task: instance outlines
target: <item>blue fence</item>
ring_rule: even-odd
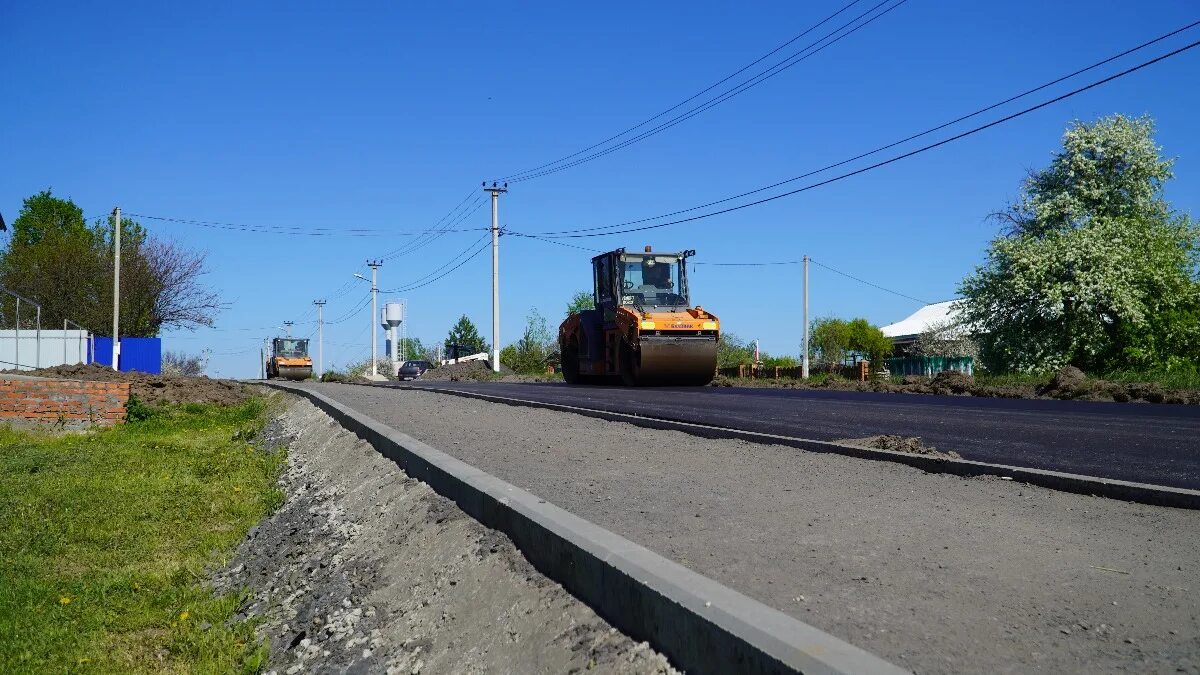
[[[161,338],[127,338],[120,339],[121,350],[119,366],[120,371],[137,371],[150,374],[161,374]],[[112,338],[97,336],[94,339],[94,351],[92,362],[111,367],[112,363]]]

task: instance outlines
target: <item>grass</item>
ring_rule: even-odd
[[[158,410],[144,420],[103,431],[54,437],[0,429],[0,672],[257,672],[265,666],[267,648],[256,640],[251,623],[232,620],[243,598],[237,594],[215,597],[205,585],[209,568],[223,564],[249,528],[283,501],[275,482],[284,460],[282,452],[267,454],[247,443],[265,420],[265,404],[254,398],[241,406],[188,405]]]

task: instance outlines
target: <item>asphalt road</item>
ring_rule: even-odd
[[[418,382],[413,385],[474,392],[819,440],[831,440],[889,434],[918,437],[941,450],[955,450],[968,459],[1200,490],[1200,407],[1194,406],[1005,399],[759,388],[690,387],[684,388],[635,388],[547,384],[467,382]]]

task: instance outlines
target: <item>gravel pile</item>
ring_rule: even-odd
[[[137,372],[120,372],[99,364],[72,364],[34,370],[22,370],[18,374],[60,379],[129,382],[131,386],[131,394],[136,395],[142,402],[150,405],[192,403],[207,403],[229,405],[241,404],[246,398],[246,393],[242,384],[234,381],[196,377],[153,375]]]
[[[262,619],[259,632],[271,641],[271,672],[447,673],[480,672],[537,673],[676,673],[663,656],[619,633],[559,586],[536,571],[505,536],[479,524],[423,483],[413,479],[305,400],[297,400],[258,437],[257,444],[288,446],[288,466],[280,482],[288,498],[280,509],[248,534],[229,567],[218,575],[213,585],[218,592],[250,591],[241,617]]]
[[[491,368],[490,364],[484,361],[466,361],[455,364],[443,365],[425,372],[420,379],[425,381],[491,380],[496,377]],[[500,376],[512,375],[513,371],[502,364],[500,370]]]

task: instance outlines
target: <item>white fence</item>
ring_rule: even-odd
[[[14,369],[27,370],[67,364],[87,363],[92,350],[92,341],[90,333],[85,330],[62,330],[8,329],[0,331],[0,369]]]

